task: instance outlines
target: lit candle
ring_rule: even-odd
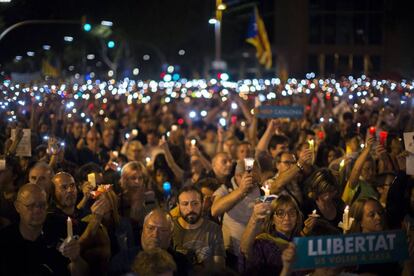
[[[339,165],[339,170],[342,170],[344,168],[345,164],[345,159],[342,159]]]
[[[309,216],[313,217],[317,217],[316,218],[320,216],[317,214],[317,210],[315,209],[311,212],[313,213]]]
[[[178,126],[176,125],[172,125],[171,130],[173,131],[177,131],[178,130]]]
[[[360,131],[361,124],[359,121],[357,124],[357,132],[359,135]]]
[[[343,228],[344,231],[348,230],[349,222],[349,206],[347,205],[344,210],[342,222]]]
[[[191,141],[191,145],[194,147],[196,144],[196,139],[192,139]]]
[[[69,240],[73,238],[73,230],[72,221],[70,217],[68,217],[67,220],[67,239]]]
[[[309,146],[309,150],[311,150],[312,154],[312,163],[314,163],[315,157],[315,152],[314,154],[315,147],[314,140],[312,139],[310,140],[308,140]]]
[[[379,134],[379,141],[382,146],[385,146],[387,140],[388,134],[389,133],[385,131],[381,131]]]
[[[249,172],[253,169],[254,161],[254,159],[252,158],[246,158],[244,159],[245,163],[245,170]]]
[[[139,135],[138,134],[138,130],[137,129],[133,129],[132,131],[132,135],[135,136]]]
[[[150,161],[151,163],[151,158],[150,157],[146,157],[145,159],[147,167],[148,165],[149,167]]]
[[[314,140],[312,139],[310,140],[308,140],[309,148],[313,153],[314,150]]]
[[[113,151],[112,154],[113,152],[113,157],[116,158],[118,158],[119,154],[118,151]]]
[[[265,195],[265,196],[269,196],[270,194],[270,190],[268,185],[267,184],[264,186],[260,188],[264,191]]]
[[[369,129],[369,134],[370,132],[371,136],[375,136],[376,132],[376,128],[373,126],[372,125]]]
[[[93,188],[97,187],[96,186],[96,180],[95,173],[91,173],[87,175],[88,181]]]

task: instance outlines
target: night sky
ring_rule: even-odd
[[[128,45],[129,56],[133,59],[131,66],[142,66],[143,62],[142,58],[143,54],[150,54],[152,58],[148,63],[156,66],[162,63],[183,65],[183,70],[187,67],[201,68],[205,62],[206,57],[213,58],[214,54],[214,26],[208,24],[208,19],[214,16],[215,1],[199,0],[180,0],[168,1],[164,0],[138,1],[84,1],[72,0],[68,1],[30,0],[14,0],[10,3],[0,3],[0,26],[2,30],[17,22],[32,19],[51,19],[80,20],[83,14],[91,24],[99,24],[101,20],[109,20],[114,23],[113,32],[110,38],[117,42],[126,41]],[[27,59],[26,52],[30,50],[35,52],[38,59],[43,55],[42,44],[51,45],[53,51],[61,56],[67,54],[69,50],[63,51],[69,45],[63,41],[63,36],[70,35],[74,37],[74,41],[70,47],[75,51],[81,49],[87,53],[92,53],[98,56],[100,44],[98,39],[82,31],[81,25],[56,25],[38,25],[22,27],[11,32],[0,42],[0,64],[11,63],[16,56],[20,55]],[[240,11],[232,12],[224,16],[223,33],[223,52],[231,53],[235,51],[249,50],[253,51],[252,47],[244,42],[249,13],[252,8],[245,8]],[[253,1],[234,0],[227,1],[229,8],[254,3]],[[184,56],[179,56],[178,51],[183,49],[187,52]]]

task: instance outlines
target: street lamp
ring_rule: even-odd
[[[212,19],[209,19],[208,23],[214,25],[218,22],[217,21],[215,18],[210,18]]]

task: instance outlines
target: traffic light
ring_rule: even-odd
[[[115,42],[112,40],[111,40],[107,42],[107,47],[111,49],[115,47]]]
[[[87,32],[91,31],[92,27],[91,24],[87,23],[86,22],[83,26],[83,30]]]
[[[86,16],[85,15],[81,17],[81,23],[82,27],[85,32],[90,32],[92,30],[92,26],[91,24],[87,22]]]

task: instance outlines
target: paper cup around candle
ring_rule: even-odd
[[[245,170],[247,171],[251,171],[253,169],[254,163],[254,159],[252,158],[246,158],[244,159],[245,163]]]
[[[88,181],[94,189],[96,186],[96,180],[95,173],[91,173],[86,177],[88,177]]]

